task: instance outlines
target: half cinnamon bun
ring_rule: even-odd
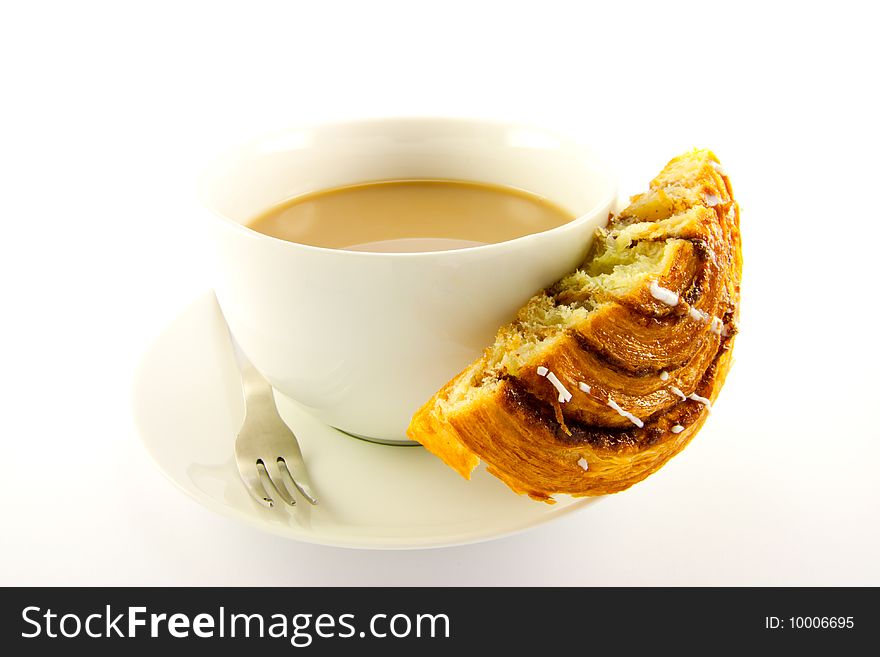
[[[513,322],[499,329],[493,345],[477,360],[447,384],[413,416],[407,434],[467,478],[480,461],[513,490],[550,503],[553,495],[592,496],[622,491],[656,471],[689,442],[704,423],[728,372],[737,324],[742,259],[739,229],[739,211],[729,180],[712,151],[695,150],[672,159],[644,193],[637,196],[598,233],[583,266],[532,298],[517,314]]]

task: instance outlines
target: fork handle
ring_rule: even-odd
[[[245,398],[248,413],[254,412],[258,414],[265,413],[277,414],[277,410],[272,387],[246,356],[241,347],[230,331],[230,338],[238,367],[241,375],[242,388]]]

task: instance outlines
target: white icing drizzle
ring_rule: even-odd
[[[591,390],[591,386],[583,382],[579,382],[578,384],[578,388],[582,391],[589,394]]]
[[[607,403],[609,406],[619,414],[629,420],[638,427],[641,428],[644,426],[644,422],[632,414],[628,412],[623,409],[609,396]]]
[[[728,211],[727,217],[729,221],[734,221],[736,216],[735,209],[735,204],[732,204],[729,210]]]
[[[681,433],[684,429],[685,428],[681,425],[676,424],[672,427],[671,427],[670,431],[675,434]]]
[[[579,465],[584,471],[588,471],[589,469],[589,465],[587,461],[584,457],[582,457],[577,461],[577,465]]]
[[[700,403],[704,405],[707,409],[711,409],[711,402],[709,399],[700,396],[695,393],[691,393],[687,398]]]
[[[561,404],[571,400],[572,395],[565,387],[552,371],[548,373],[546,378],[552,383],[559,393],[558,400]]]
[[[704,322],[708,321],[709,315],[703,311],[699,310],[692,306],[688,310],[689,316],[696,321]]]
[[[727,336],[728,331],[720,317],[711,317],[710,330],[713,333],[722,336]],[[688,309],[688,315],[696,321],[705,323],[705,322],[710,321],[710,316],[706,313],[691,306]]]
[[[721,197],[711,193],[709,193],[704,195],[704,200],[705,204],[709,207],[714,207],[720,204],[724,203],[724,201]]]
[[[726,175],[726,171],[723,168],[720,163],[713,161],[711,161],[711,165],[718,173],[722,175]]]
[[[661,371],[660,376],[659,374],[661,381],[665,381],[669,379],[669,373],[665,371]]]
[[[545,366],[540,366],[535,370],[539,376],[546,377],[556,389],[559,393],[558,400],[560,403],[564,403],[568,401],[572,398],[572,394],[568,391],[554,373],[550,371]]]
[[[669,390],[677,396],[683,401],[688,399],[699,402],[705,406],[707,410],[711,410],[711,401],[704,397],[700,396],[695,393],[691,393],[690,395],[686,395],[678,388],[670,385]]]
[[[673,291],[658,285],[657,280],[652,280],[650,286],[650,292],[653,297],[664,304],[671,306],[677,306],[679,302],[679,295]]]

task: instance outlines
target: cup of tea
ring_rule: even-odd
[[[581,264],[596,230],[614,209],[617,188],[608,168],[586,145],[540,128],[480,120],[433,118],[391,118],[331,123],[297,128],[239,147],[216,160],[204,174],[199,189],[209,212],[215,259],[213,285],[224,316],[245,353],[276,390],[299,403],[325,423],[355,436],[395,444],[413,444],[404,433],[413,413],[492,342],[495,333],[529,297]]]

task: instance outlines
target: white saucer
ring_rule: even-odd
[[[298,437],[320,503],[316,508],[301,502],[293,512],[285,508],[264,509],[251,500],[240,480],[232,457],[233,441],[244,414],[239,378],[227,333],[213,294],[207,294],[188,307],[151,346],[140,367],[135,386],[135,419],[145,446],[163,472],[186,493],[210,509],[282,536],[314,543],[343,547],[400,549],[449,546],[489,540],[530,528],[594,503],[597,499],[560,497],[555,505],[542,504],[516,494],[480,468],[468,482],[423,448],[386,446],[356,439],[318,422],[296,403],[277,393],[279,412]]]

